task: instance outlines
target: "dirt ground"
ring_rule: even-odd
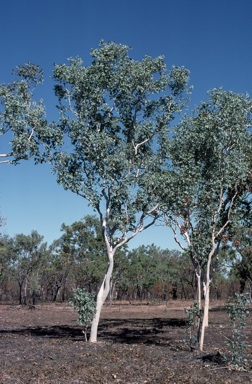
[[[183,309],[188,303],[175,301],[164,305],[116,305],[104,307],[99,328],[99,341],[95,344],[86,343],[80,327],[76,321],[77,316],[68,305],[37,305],[34,310],[14,305],[0,305],[0,384],[29,384],[58,384],[62,383],[81,384],[114,384],[118,383],[131,384],[199,383],[223,384],[252,383],[252,324],[251,315],[246,330],[247,336],[247,360],[244,366],[238,370],[223,361],[223,355],[229,354],[225,345],[225,339],[230,333],[226,311],[217,303],[212,305],[209,326],[206,332],[205,351],[202,355],[189,351],[184,341],[188,337],[186,319]]]

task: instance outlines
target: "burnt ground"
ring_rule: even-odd
[[[80,327],[76,321],[78,315],[72,312],[72,308],[66,305],[37,305],[34,310],[14,305],[0,305],[0,384],[29,384],[58,384],[62,383],[81,384],[114,384],[118,383],[131,384],[199,383],[216,383],[221,384],[252,383],[252,321],[250,317],[246,330],[247,336],[247,362],[238,370],[223,361],[223,355],[229,354],[225,345],[225,339],[230,333],[226,311],[218,304],[211,306],[209,327],[206,332],[205,351],[202,355],[189,351],[183,340],[188,339],[186,320],[183,308],[190,303],[180,302],[169,302],[167,306],[141,305],[114,305],[110,307],[104,307],[99,328],[99,343],[91,344],[85,342]]]

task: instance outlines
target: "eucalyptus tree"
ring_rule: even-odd
[[[135,297],[141,301],[144,297],[144,295],[146,299],[146,294],[158,279],[156,272],[158,261],[158,252],[161,250],[153,244],[146,246],[142,245],[128,253],[129,265],[128,271],[126,271],[126,275],[128,275],[128,279],[136,294]]]
[[[176,300],[177,294],[181,287],[181,278],[185,264],[181,264],[181,253],[177,250],[162,249],[153,244],[146,246],[142,245],[130,251],[127,256],[129,266],[125,272],[125,277],[127,277],[129,289],[135,293],[135,297],[141,300],[145,298],[151,297],[151,294],[161,297],[165,300],[167,300],[171,297]],[[190,273],[190,267],[187,271],[187,278]]]
[[[69,275],[71,275],[73,268],[73,262],[72,255],[66,251],[65,247],[62,242],[61,239],[57,239],[50,245],[47,260],[45,260],[45,264],[41,278],[42,282],[43,290],[43,298],[51,300],[55,302],[58,298],[61,292],[61,300],[64,301],[65,300],[66,290]]]
[[[40,260],[43,260],[43,255],[46,251],[47,247],[47,243],[43,243],[43,236],[39,235],[37,231],[32,231],[30,235],[19,234],[15,235],[12,239],[9,247],[9,251],[11,254],[10,273],[17,282],[19,287],[19,300],[20,304],[27,304],[27,298],[28,288],[30,284],[31,291],[34,291],[35,278],[39,273]],[[30,293],[34,294],[34,292]]]
[[[127,244],[125,244],[117,250],[116,257],[114,261],[114,265],[113,272],[112,277],[111,275],[110,286],[109,297],[110,305],[112,305],[113,299],[116,298],[120,300],[121,296],[122,296],[123,292],[127,291],[128,283],[129,282],[127,276],[128,269],[130,268],[128,257],[128,248]]]
[[[11,258],[10,249],[10,244],[11,242],[10,237],[4,234],[0,234],[0,295],[2,296],[3,287],[8,280],[9,278],[9,270]]]
[[[66,269],[71,270],[72,278],[74,281],[75,288],[85,288],[89,291],[96,290],[97,286],[101,284],[103,277],[103,270],[106,269],[106,250],[102,235],[99,219],[93,215],[87,215],[81,220],[75,222],[70,225],[63,224],[61,228],[63,233],[61,237],[58,241],[59,246],[58,251],[60,255],[68,255],[70,266]]]
[[[173,230],[175,239],[182,249],[188,250],[198,279],[198,297],[200,302],[201,293],[200,289],[202,280],[205,300],[204,307],[204,314],[199,348],[203,349],[204,336],[205,328],[208,324],[209,292],[212,279],[218,264],[218,253],[220,245],[228,240],[228,231],[230,227],[234,228],[241,219],[241,195],[244,200],[244,186],[249,174],[249,163],[246,155],[249,150],[251,139],[250,131],[252,103],[250,97],[225,91],[221,89],[215,89],[209,92],[209,100],[202,103],[189,118],[188,116],[175,128],[172,153],[173,171],[173,185],[168,176],[165,187],[169,189],[170,194],[162,195],[168,206],[164,208],[166,222]],[[160,190],[161,186],[156,186]]]
[[[68,65],[55,65],[53,78],[56,82],[55,93],[59,101],[60,121],[51,126],[53,131],[62,138],[56,149],[51,151],[49,159],[57,176],[57,182],[67,189],[86,199],[98,215],[108,258],[108,266],[97,297],[96,314],[92,324],[90,341],[94,343],[97,339],[97,330],[102,306],[108,295],[116,250],[157,221],[159,202],[143,191],[146,185],[155,185],[155,170],[161,167],[167,154],[167,143],[169,139],[169,127],[175,116],[184,107],[184,93],[188,80],[189,71],[182,67],[174,67],[167,73],[163,56],[155,58],[147,56],[140,61],[133,60],[129,55],[129,46],[101,42],[100,47],[91,51],[93,62],[85,67],[80,58],[71,58]],[[53,137],[52,147],[56,144]]]

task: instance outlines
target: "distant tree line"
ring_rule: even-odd
[[[62,236],[48,247],[36,230],[29,235],[18,234],[13,237],[1,234],[0,241],[0,300],[16,302],[25,305],[34,305],[40,302],[63,302],[72,298],[74,288],[84,288],[90,292],[98,292],[107,263],[103,241],[98,219],[94,216],[86,216],[83,220],[75,222],[71,225],[62,225]],[[197,298],[197,282],[193,267],[187,254],[176,250],[162,249],[153,244],[146,246],[142,245],[137,248],[130,250],[125,246],[118,253],[111,282],[108,303],[117,302],[163,303],[178,299],[187,300]],[[221,262],[219,268],[214,277],[211,294],[212,299],[224,299],[238,291],[251,290],[252,279],[251,262],[251,229],[239,233],[239,244],[237,237],[236,249],[228,247],[224,243],[221,253],[225,262],[229,259],[228,265]]]

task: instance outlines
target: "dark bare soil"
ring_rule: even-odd
[[[169,302],[168,306],[136,305],[116,305],[104,308],[99,329],[99,341],[95,344],[85,343],[80,326],[76,322],[77,316],[68,305],[37,305],[34,310],[14,305],[0,305],[0,384],[29,384],[57,384],[61,383],[82,384],[114,384],[119,383],[132,384],[198,383],[216,383],[221,384],[252,383],[252,326],[251,315],[246,330],[248,336],[247,343],[247,360],[244,366],[238,370],[223,361],[223,355],[228,355],[224,339],[231,334],[226,313],[219,304],[213,305],[210,314],[210,320],[205,339],[205,351],[202,355],[189,351],[184,342],[188,338],[186,319],[183,308],[190,304],[183,302]]]

